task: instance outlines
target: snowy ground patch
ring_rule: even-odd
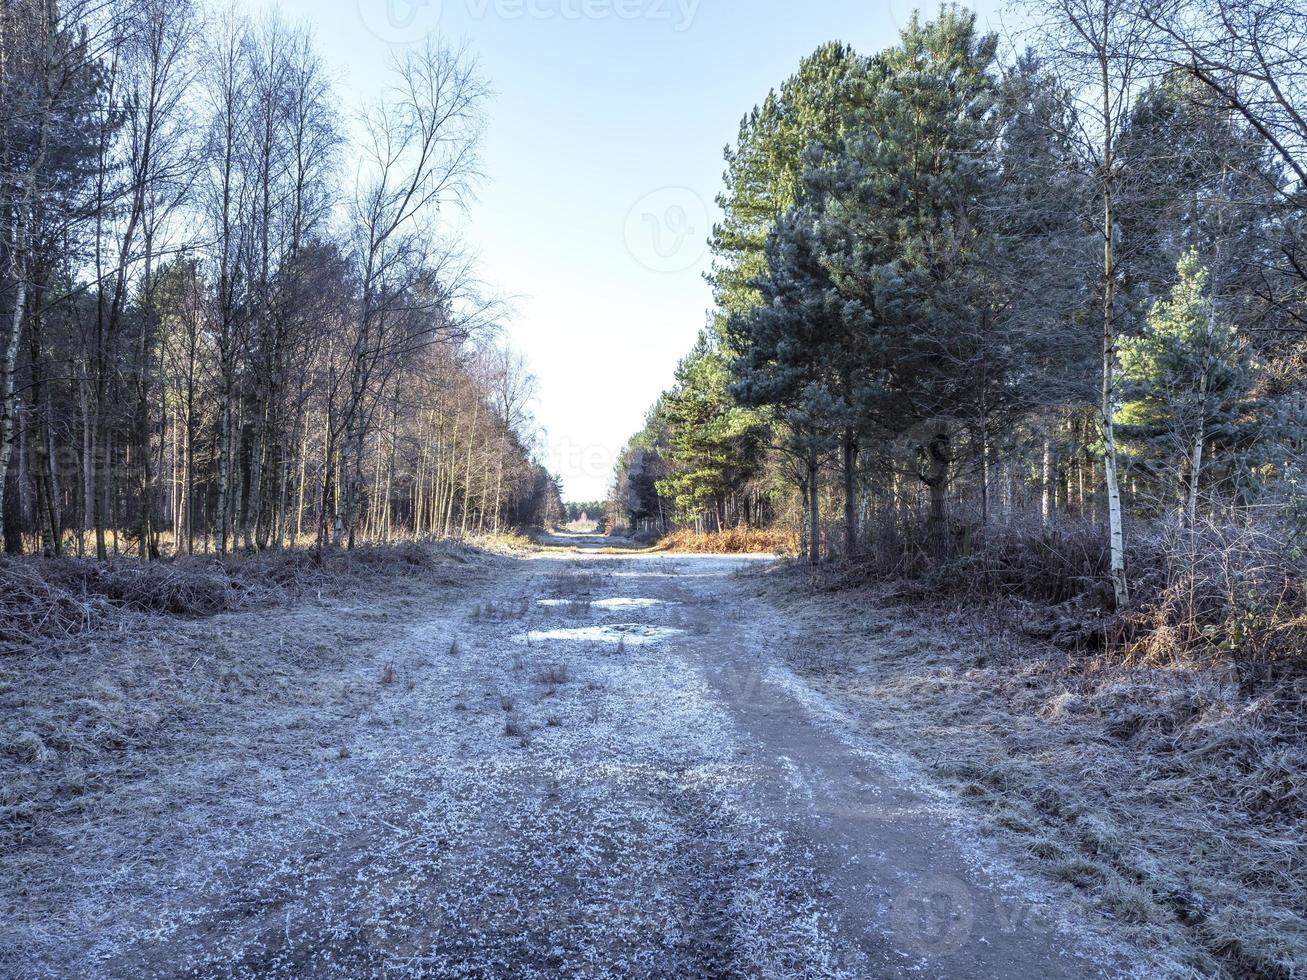
[[[655,644],[685,633],[681,629],[643,624],[607,624],[609,625],[563,628],[544,630],[532,630],[514,637],[514,642],[527,645],[551,642],[602,642],[623,643],[629,646],[642,646]]]
[[[641,597],[613,597],[603,599],[586,601],[585,605],[592,609],[617,610],[651,608],[668,604],[666,600]],[[578,600],[570,599],[539,599],[536,604],[544,607],[555,608],[568,608],[578,604]]]

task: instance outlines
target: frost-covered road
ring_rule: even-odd
[[[552,552],[499,562],[492,573],[442,603],[389,608],[385,627],[359,628],[360,607],[316,611],[291,629],[323,629],[322,616],[355,624],[350,671],[314,688],[333,713],[288,698],[284,718],[232,718],[230,751],[241,752],[242,725],[277,728],[200,807],[187,801],[196,779],[160,786],[144,760],[141,788],[156,800],[148,818],[91,814],[92,835],[68,827],[48,846],[65,848],[68,873],[31,896],[26,920],[8,926],[0,973],[99,976],[825,976],[1074,977],[1124,974],[1131,959],[1074,919],[1054,893],[1021,875],[1014,858],[979,837],[947,799],[925,787],[891,745],[861,744],[847,720],[784,665],[779,644],[796,642],[742,571],[756,560],[733,558]],[[318,725],[313,740],[293,735]]]

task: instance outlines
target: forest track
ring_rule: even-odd
[[[408,594],[374,596],[368,603],[228,615],[219,626],[240,647],[270,634],[269,615],[286,619],[277,631],[338,638],[330,654],[303,664],[302,698],[247,705],[206,723],[226,731],[220,746],[206,748],[172,728],[140,748],[132,784],[109,788],[73,815],[56,815],[3,859],[6,894],[0,973],[7,976],[811,976],[1086,977],[1155,973],[1143,955],[1115,944],[1054,886],[1025,875],[1020,855],[979,834],[966,816],[914,778],[891,747],[862,740],[835,708],[785,665],[782,616],[743,571],[760,565],[750,558],[572,552],[564,546],[476,568],[459,585],[414,585]],[[611,639],[538,641],[531,634],[583,626]],[[662,627],[666,638],[640,646],[637,627]],[[595,599],[656,600],[610,608]]]

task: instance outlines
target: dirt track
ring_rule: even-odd
[[[226,616],[216,629],[236,646],[314,639],[333,653],[298,659],[292,691],[216,720],[214,733],[180,730],[134,751],[133,783],[27,841],[6,859],[5,877],[25,884],[4,909],[0,973],[16,976],[460,976],[814,976],[1085,977],[1148,973],[1150,965],[1077,916],[1063,889],[1025,876],[1020,856],[978,832],[949,800],[926,786],[892,744],[868,743],[836,708],[784,664],[788,632],[750,573],[759,559],[586,553],[587,540],[560,541],[562,548],[481,568],[460,584],[296,610]],[[175,642],[203,642],[198,628]]]

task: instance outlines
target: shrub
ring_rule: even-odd
[[[231,610],[273,604],[300,593],[362,575],[395,575],[434,574],[445,562],[466,562],[473,552],[461,543],[437,543],[362,547],[349,551],[282,550],[250,554],[238,552],[223,558],[188,556],[145,562],[123,556],[102,562],[89,559],[0,556],[0,653],[20,651],[35,643],[85,634],[98,627],[139,614],[209,616]]]
[[[1172,522],[1131,527],[1127,559],[1133,595],[1129,609],[1112,611],[1107,533],[1102,526],[1064,519],[1047,528],[1036,519],[984,526],[954,523],[942,543],[923,522],[884,522],[869,529],[863,552],[857,558],[812,570],[819,583],[838,589],[876,579],[898,582],[901,596],[995,605],[1015,611],[1024,632],[1081,652],[1100,651],[1127,663],[1153,666],[1232,668],[1246,688],[1307,668],[1307,562],[1286,532],[1273,525],[1206,524],[1191,530]]]
[[[1149,565],[1138,565],[1135,605],[1121,617],[1113,646],[1127,662],[1160,666],[1232,666],[1245,688],[1275,679],[1277,674],[1299,673],[1307,664],[1307,562],[1276,528],[1207,524],[1191,530],[1166,525],[1142,541],[1142,549],[1153,553]]]
[[[795,554],[798,550],[798,539],[794,532],[779,528],[757,528],[741,526],[713,532],[701,533],[689,530],[677,530],[663,537],[657,544],[658,550],[697,553],[724,554]]]

